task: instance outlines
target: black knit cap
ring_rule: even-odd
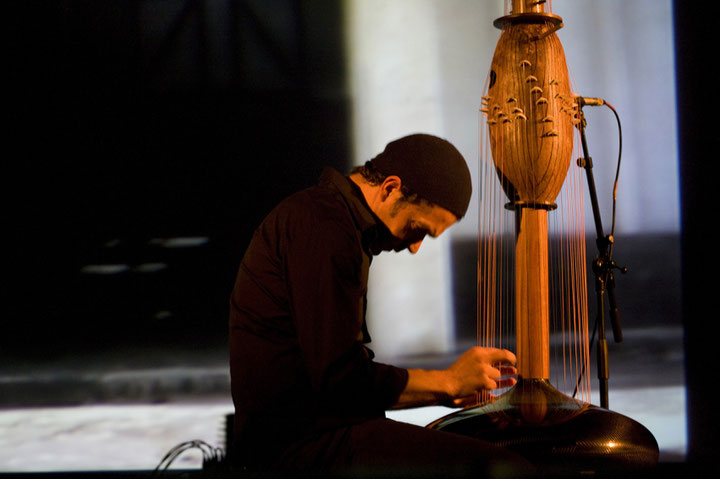
[[[428,134],[412,134],[389,143],[383,152],[371,160],[375,168],[381,173],[387,176],[394,175],[398,176],[409,191],[434,204],[449,210],[459,219],[465,215],[470,201],[472,190],[471,176],[467,165],[461,153],[448,141]]]

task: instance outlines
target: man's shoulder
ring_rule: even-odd
[[[330,255],[354,256],[360,248],[360,235],[348,210],[343,204],[342,196],[333,193],[322,187],[312,187],[293,194],[278,204],[257,229],[250,245],[244,261],[249,261],[256,256],[258,252],[275,257],[281,257],[301,255],[307,258],[315,258],[320,250],[323,257]]]
[[[357,241],[357,229],[351,213],[341,193],[325,186],[320,185],[308,188],[295,193],[284,199],[273,209],[260,226],[258,231],[267,241],[284,243],[288,241],[320,241],[328,245],[336,243],[346,244]]]
[[[351,221],[350,212],[342,194],[338,190],[322,185],[316,185],[293,194],[282,201],[276,208],[274,213],[296,221],[309,221],[313,222],[338,221],[344,219]]]

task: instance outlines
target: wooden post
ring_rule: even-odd
[[[547,225],[547,210],[524,208],[515,213],[519,216],[515,255],[516,313],[516,331],[518,366],[518,374],[524,378],[549,379],[549,291]]]

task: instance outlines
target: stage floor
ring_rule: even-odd
[[[172,448],[187,441],[200,440],[217,447],[224,447],[224,423],[226,415],[233,412],[229,394],[229,380],[224,351],[175,351],[155,351],[140,362],[155,366],[143,369],[118,354],[89,361],[76,360],[53,364],[11,364],[0,372],[0,387],[3,392],[0,411],[0,472],[152,470]],[[682,462],[685,458],[687,439],[686,434],[685,393],[682,369],[682,330],[676,327],[625,331],[625,342],[611,348],[610,409],[630,417],[644,425],[654,434],[659,444],[662,462]],[[388,412],[390,418],[424,426],[453,410],[440,407]],[[190,450],[177,458],[171,467],[181,469],[199,469],[203,463],[200,450]],[[404,359],[408,366],[444,366],[452,357],[436,356]],[[593,382],[593,404],[598,404],[597,387]]]

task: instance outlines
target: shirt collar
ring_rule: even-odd
[[[386,228],[382,222],[377,218],[368,205],[359,187],[351,180],[334,169],[328,167],[323,170],[320,178],[319,185],[333,187],[337,189],[346,201],[357,228],[361,232],[363,247],[370,254],[371,246]]]

